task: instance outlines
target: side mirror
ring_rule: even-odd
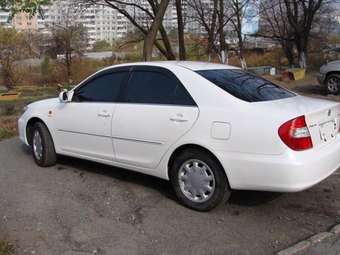
[[[71,101],[72,97],[71,98],[67,90],[62,90],[64,91],[60,92],[59,97],[59,101],[62,103],[66,103]]]

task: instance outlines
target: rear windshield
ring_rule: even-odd
[[[295,94],[267,80],[253,74],[237,69],[221,69],[217,70],[209,70],[195,71],[199,74],[205,78],[230,94],[242,100],[249,102],[257,102],[275,100],[287,98],[296,96]]]

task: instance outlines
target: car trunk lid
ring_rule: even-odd
[[[302,96],[297,95],[297,96],[285,99],[254,103],[255,104],[260,106],[261,104],[263,110],[269,107],[271,112],[276,112],[275,116],[274,116],[278,124],[281,125],[287,121],[301,116],[305,116],[306,123],[309,130],[314,148],[330,143],[339,135],[340,119],[340,104],[336,102],[321,99]]]
[[[306,114],[306,120],[313,143],[313,147],[317,147],[331,142],[336,139],[339,132],[340,110],[340,105],[335,104],[324,109],[317,110],[313,112]]]

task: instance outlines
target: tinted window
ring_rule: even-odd
[[[275,84],[269,81],[250,73],[240,70],[232,70],[223,69],[219,70],[212,70],[196,71],[202,76],[230,94],[238,98],[248,102],[254,102],[274,100],[288,98],[296,95],[291,92],[282,88]]]
[[[173,76],[162,72],[146,71],[139,71],[137,70],[132,72],[122,98],[124,102],[136,103],[153,104],[165,104],[188,105],[196,105],[192,99],[181,83]]]
[[[75,101],[82,102],[112,102],[116,101],[121,85],[128,74],[127,72],[117,72],[113,73],[109,73],[103,74],[91,80],[87,83],[78,89],[75,94]]]

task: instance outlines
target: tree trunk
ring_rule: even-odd
[[[176,0],[177,21],[178,29],[178,37],[179,55],[179,59],[181,60],[185,60],[186,58],[186,54],[184,36],[184,26],[183,22],[182,5],[182,1],[180,0]]]
[[[165,49],[165,53],[160,52],[166,57],[167,60],[175,60],[176,58],[176,57],[172,49],[167,32],[166,31],[162,24],[161,24],[159,29],[162,39]],[[157,44],[155,44],[156,46],[157,48]]]
[[[161,45],[156,39],[155,44],[156,48],[157,47],[167,60],[175,60],[176,58],[171,45],[170,42],[167,32],[164,27],[162,23],[161,22],[159,29],[160,34],[162,39],[162,42],[164,46],[164,49]],[[154,16],[156,16],[158,8],[158,3],[156,6],[156,2],[153,0],[148,0],[147,2],[149,3],[152,9]],[[146,36],[147,32],[148,31],[144,31],[146,32],[143,32]]]
[[[298,52],[299,67],[305,69],[307,69],[307,67],[306,54],[304,50],[300,51],[302,52]]]
[[[67,82],[70,83],[71,73],[71,54],[73,54],[68,52],[68,50],[65,54],[65,62],[67,74]]]
[[[239,42],[239,56],[240,62],[242,69],[247,69],[246,58],[245,60],[244,53],[244,48],[242,35],[243,34],[239,33],[239,40],[238,38]]]
[[[307,62],[306,58],[307,52],[308,42],[308,38],[303,38],[296,36],[295,40],[298,56],[298,63],[300,68],[307,69]]]
[[[221,50],[219,56],[220,62],[223,64],[227,64],[229,63],[229,59],[228,52],[227,50]]]
[[[158,6],[158,9],[155,17],[152,23],[151,27],[146,36],[144,41],[143,56],[144,60],[149,62],[152,58],[152,52],[154,43],[156,39],[157,33],[161,24],[166,10],[169,3],[169,0],[162,0]]]
[[[213,4],[214,8],[213,7],[213,12],[212,16],[210,29],[208,33],[208,45],[207,49],[208,61],[211,62],[212,58],[213,51],[214,51],[215,36],[217,17],[217,12],[218,0],[214,0]]]
[[[224,23],[224,0],[219,0],[219,12],[218,16],[219,24],[219,33],[220,51],[220,62],[224,64],[227,62],[228,50],[228,46],[225,40]]]
[[[287,58],[288,64],[290,68],[291,66],[291,69],[294,65],[294,60],[293,45],[292,43],[282,42],[281,45],[286,58]]]

